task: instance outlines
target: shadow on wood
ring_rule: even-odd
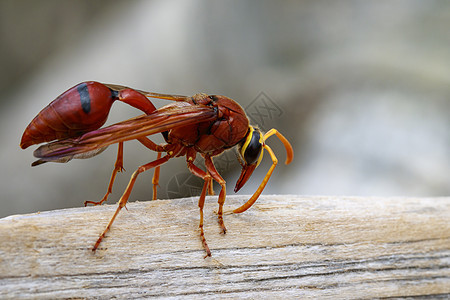
[[[0,297],[18,298],[105,297],[132,298],[150,296],[187,296],[194,298],[217,296],[236,298],[279,297],[350,298],[420,296],[430,295],[443,297],[450,292],[450,198],[372,198],[338,197],[262,196],[250,210],[242,214],[224,216],[228,234],[222,235],[212,208],[217,209],[217,197],[208,197],[205,209],[205,232],[213,257],[205,259],[199,236],[197,198],[128,203],[128,210],[122,210],[112,228],[96,253],[91,252],[91,248],[114,212],[116,205],[59,210],[32,214],[11,216],[0,220]],[[234,209],[246,201],[246,196],[229,196],[226,203],[226,209]]]

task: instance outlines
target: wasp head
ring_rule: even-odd
[[[242,166],[242,170],[239,178],[236,184],[234,191],[236,192],[240,190],[245,184],[261,161],[263,156],[263,149],[264,143],[262,134],[260,130],[250,125],[247,133],[245,138],[241,142],[238,147],[239,159]]]

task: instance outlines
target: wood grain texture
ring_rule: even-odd
[[[217,296],[224,298],[356,298],[422,296],[448,298],[450,291],[450,198],[385,198],[262,196],[252,209],[242,214],[225,216],[228,234],[220,234],[214,211],[217,197],[208,197],[205,209],[205,232],[213,257],[205,259],[199,236],[197,198],[130,203],[119,215],[110,232],[95,254],[91,248],[116,208],[117,205],[59,210],[25,215],[17,215],[0,219],[0,298],[129,298],[159,296],[167,297],[206,298]],[[242,204],[247,197],[229,196],[225,207],[230,210]]]

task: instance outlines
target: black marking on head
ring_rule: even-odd
[[[91,108],[91,101],[89,91],[86,83],[82,83],[77,86],[77,90],[79,94],[80,98],[81,106],[84,112],[87,114],[90,112]]]

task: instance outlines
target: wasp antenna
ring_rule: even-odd
[[[293,149],[291,145],[287,139],[277,130],[275,129],[270,129],[263,137],[263,141],[267,140],[269,137],[275,134],[283,144],[286,150],[287,156],[285,163],[286,165],[291,163],[293,159],[294,153],[293,154]]]
[[[266,174],[263,180],[259,186],[256,191],[248,201],[240,207],[232,211],[234,213],[241,213],[245,211],[251,207],[257,200],[258,198],[261,194],[264,189],[274,170],[278,162],[278,161],[272,149],[267,145],[262,146],[268,151],[271,157],[272,161],[272,165]]]

